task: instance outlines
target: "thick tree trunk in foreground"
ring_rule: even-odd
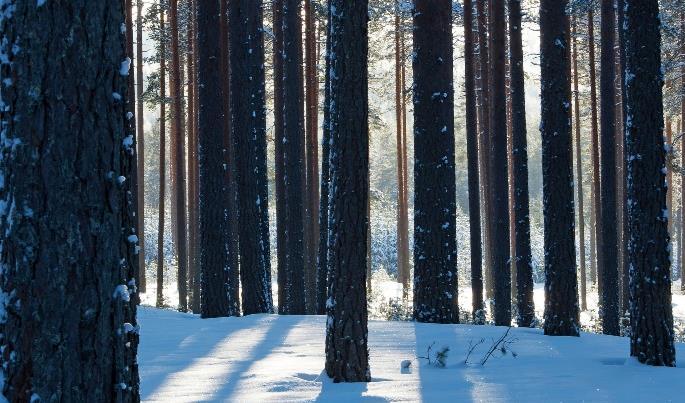
[[[568,0],[542,0],[540,6],[541,50],[541,96],[542,108],[541,119],[543,182],[543,202],[545,250],[545,289],[546,295],[544,319],[544,331],[546,335],[578,336],[580,329],[575,261],[574,207],[572,153],[570,55],[568,51],[569,41],[569,18],[565,13]]]
[[[2,337],[3,395],[10,401],[106,401],[139,402],[139,386],[137,361],[138,331],[135,312],[139,299],[135,281],[138,265],[134,185],[135,181],[134,127],[127,118],[126,101],[135,95],[127,91],[131,53],[125,53],[125,36],[120,27],[124,19],[124,2],[103,2],[72,0],[67,8],[51,3],[36,7],[35,3],[2,4],[0,21],[3,61],[0,67],[2,79],[2,144],[0,148],[0,229],[5,236],[0,240],[0,264],[4,269],[0,275],[3,314],[0,320]],[[45,174],[58,174],[56,179]]]
[[[472,312],[474,323],[481,324],[485,322],[485,315],[483,301],[482,245],[481,240],[481,222],[480,209],[479,176],[478,135],[476,102],[474,46],[476,46],[473,29],[473,5],[471,0],[465,0],[464,5],[465,76],[465,96],[466,108],[465,112],[466,124],[468,172],[469,213],[471,257]]]
[[[415,184],[414,203],[414,318],[419,322],[459,323],[457,299],[456,193],[453,106],[453,61],[451,11],[451,2],[446,0],[430,0],[414,2],[414,56],[413,60],[414,82],[414,146],[415,152],[414,175]]]
[[[268,202],[265,90],[264,52],[261,3],[250,0],[236,0],[229,2],[229,28],[231,84],[230,100],[233,119],[232,134],[235,138],[238,194],[241,279],[243,313],[248,314],[273,312],[271,286]]]
[[[513,162],[514,178],[513,185],[514,189],[515,245],[516,252],[515,256],[518,314],[517,321],[518,327],[530,327],[535,317],[533,294],[533,272],[530,233],[527,139],[525,108],[525,89],[523,63],[523,53],[521,27],[521,0],[509,0],[509,18],[511,86],[511,92],[512,115],[511,119],[513,146],[512,158]]]
[[[666,207],[665,162],[662,95],[663,75],[661,68],[661,38],[658,0],[627,0],[624,29],[626,44],[626,78],[625,85],[627,105],[626,149],[627,155],[630,240],[629,254],[630,266],[630,286],[631,356],[635,356],[642,363],[661,366],[675,366],[675,353],[672,317],[668,219],[663,213]]]
[[[229,283],[228,275],[233,269],[227,246],[230,242],[230,227],[228,201],[225,176],[224,141],[224,95],[221,85],[216,85],[221,79],[221,48],[216,46],[217,43],[226,43],[220,40],[221,29],[219,1],[199,1],[197,10],[198,24],[198,37],[199,123],[198,131],[199,171],[199,204],[200,236],[199,242],[201,281],[201,301],[201,315],[205,318],[239,314],[237,301],[232,301],[228,288]]]
[[[366,274],[368,223],[367,207],[369,162],[368,155],[368,79],[367,63],[368,59],[367,1],[330,0],[330,19],[329,32],[331,43],[331,54],[330,92],[331,152],[330,171],[331,175],[329,224],[330,228],[329,251],[329,297],[326,304],[328,316],[326,334],[326,373],[336,382],[367,382],[371,380],[369,364],[366,287]]]

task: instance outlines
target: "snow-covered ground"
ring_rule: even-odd
[[[479,362],[493,341],[505,333],[506,327],[420,324],[409,322],[371,321],[369,325],[372,382],[365,384],[333,384],[322,371],[324,360],[324,316],[294,316],[256,315],[239,318],[201,319],[197,316],[147,307],[140,307],[141,341],[139,357],[143,401],[153,402],[228,401],[339,401],[347,403],[357,401],[473,401],[496,402],[607,401],[633,402],[682,401],[682,368],[654,368],[641,365],[628,357],[628,339],[584,333],[580,338],[543,336],[539,329],[511,329],[513,342],[507,355],[498,354],[482,366]],[[415,357],[425,355],[427,347],[435,341],[435,349],[447,345],[450,349],[446,368],[436,368]],[[482,339],[486,341],[476,347],[467,365],[463,363],[470,345]],[[685,364],[685,345],[677,344],[678,356]],[[408,371],[401,368],[402,360],[414,360]]]

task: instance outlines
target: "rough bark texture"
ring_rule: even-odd
[[[231,84],[230,100],[233,119],[232,132],[236,146],[235,155],[237,170],[240,258],[243,314],[247,314],[272,312],[273,308],[271,289],[270,254],[268,220],[268,197],[265,92],[264,52],[261,3],[250,0],[237,0],[229,2],[229,28]]]
[[[518,314],[517,321],[518,327],[528,327],[532,325],[535,315],[533,297],[533,274],[530,232],[527,139],[525,101],[525,89],[523,63],[523,53],[521,27],[521,0],[509,0],[509,9],[510,67],[511,71],[510,90],[512,111],[511,116],[513,151],[512,156],[514,176],[513,180],[515,229],[516,238],[515,243],[516,254],[515,254],[517,302]]]
[[[279,301],[279,313],[296,314],[305,314],[304,237],[304,174],[304,140],[305,136],[304,119],[303,81],[302,63],[303,61],[302,42],[301,0],[283,0],[282,15],[283,54],[282,79],[283,101],[281,105],[283,117],[283,164],[285,221],[285,264],[283,276],[284,288],[282,305]]]
[[[330,168],[331,175],[329,225],[329,298],[327,302],[326,361],[326,373],[336,382],[367,382],[371,380],[369,364],[366,287],[366,274],[368,223],[367,207],[369,162],[368,155],[368,28],[367,1],[330,0],[330,22],[329,29],[331,54],[330,92],[331,153]]]
[[[198,25],[198,40],[199,118],[198,137],[199,165],[199,187],[200,203],[199,207],[200,233],[199,243],[201,279],[201,314],[203,318],[233,315],[240,315],[238,301],[232,299],[233,295],[229,291],[229,287],[237,287],[237,284],[229,284],[229,273],[238,268],[232,267],[228,248],[231,233],[230,226],[228,201],[225,177],[224,142],[224,95],[221,85],[216,85],[221,79],[221,48],[215,45],[220,42],[221,26],[219,1],[199,1],[197,9]]]
[[[598,249],[603,251],[601,260],[598,267],[601,274],[602,282],[599,299],[603,331],[605,334],[618,335],[620,331],[619,322],[617,236],[616,195],[616,163],[615,132],[616,128],[615,101],[615,54],[614,50],[615,40],[615,16],[613,8],[614,4],[613,0],[602,0],[601,7],[601,21],[602,29],[601,34],[600,87],[601,93],[600,102],[601,122],[600,143],[601,161],[600,170],[601,176],[600,183],[601,221],[601,229],[598,235]]]
[[[197,63],[198,53],[195,23],[197,16],[197,7],[194,0],[188,0],[190,9],[188,15],[189,20],[186,24],[189,53],[186,58],[187,82],[187,107],[186,130],[188,137],[188,216],[188,240],[189,270],[188,274],[190,295],[190,308],[193,313],[199,314],[201,309],[201,272],[199,254],[200,231],[199,226],[199,199],[198,132],[197,128],[198,118],[198,105],[196,101],[198,96],[197,75]]]
[[[414,3],[414,54],[413,61],[414,83],[414,182],[414,318],[419,322],[459,323],[457,300],[456,190],[453,107],[454,103],[451,10],[451,2],[446,0],[428,0]]]
[[[578,58],[578,47],[576,37],[576,31],[577,25],[575,17],[572,17],[572,49],[573,81],[575,142],[576,174],[577,198],[578,202],[578,223],[579,245],[579,254],[580,260],[579,264],[580,276],[580,297],[581,311],[587,310],[587,279],[585,253],[585,225],[583,184],[582,155],[580,116],[579,87]]]
[[[625,17],[626,63],[625,83],[627,107],[626,140],[630,238],[629,256],[630,268],[630,288],[631,354],[643,363],[662,366],[675,366],[675,351],[673,335],[673,320],[671,304],[671,290],[668,224],[668,218],[664,213],[666,206],[665,164],[663,108],[662,99],[663,74],[661,70],[661,40],[658,0],[627,0]]]
[[[569,19],[565,12],[568,0],[541,0],[540,7],[541,48],[541,100],[542,106],[541,117],[543,188],[543,197],[545,268],[545,294],[544,331],[546,335],[578,336],[580,328],[577,291],[575,239],[574,232],[574,207],[572,155],[570,55],[568,51],[569,41]]]
[[[160,43],[160,113],[159,117],[160,133],[159,164],[159,195],[158,218],[157,260],[156,287],[156,307],[164,307],[163,289],[164,285],[164,244],[166,177],[166,75],[166,49],[165,42],[163,39]],[[163,33],[165,29],[165,13],[164,9],[160,7],[159,17],[160,28]]]
[[[76,0],[64,4],[5,1],[0,6],[0,31],[2,35],[0,74],[2,79],[0,169],[0,230],[4,235],[0,242],[0,271],[2,358],[5,397],[12,402],[45,401],[139,402],[136,307],[139,299],[135,281],[138,265],[135,204],[135,159],[134,124],[127,118],[126,101],[135,95],[127,90],[131,54],[125,51],[125,36],[121,29],[125,11],[123,1],[103,2]]]
[[[464,0],[464,33],[465,51],[464,55],[465,69],[465,107],[468,171],[469,214],[471,257],[472,315],[475,324],[484,324],[485,318],[483,299],[482,246],[481,241],[481,222],[480,209],[479,176],[478,135],[475,80],[475,45],[473,25],[474,18],[473,11],[473,5],[471,0]]]
[[[330,162],[330,141],[331,137],[330,114],[330,103],[331,99],[330,86],[330,59],[331,37],[329,29],[330,27],[330,8],[327,17],[326,47],[325,58],[326,68],[325,70],[323,123],[321,152],[322,154],[322,161],[320,187],[319,232],[319,243],[317,265],[317,314],[321,315],[326,313],[326,302],[329,285],[328,280],[329,220]]]

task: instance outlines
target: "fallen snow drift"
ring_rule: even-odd
[[[139,354],[142,400],[150,402],[231,401],[301,401],[350,402],[362,400],[379,401],[481,401],[489,402],[610,401],[679,401],[682,397],[681,383],[685,373],[681,368],[656,368],[644,366],[628,358],[628,339],[585,333],[579,338],[543,336],[541,330],[513,328],[510,334],[516,339],[511,349],[517,356],[497,354],[483,366],[478,362],[495,340],[505,333],[506,328],[490,326],[444,325],[372,321],[369,325],[372,382],[365,384],[333,384],[322,371],[324,362],[324,316],[294,316],[256,315],[239,318],[202,319],[194,315],[145,307],[140,307],[141,341]],[[435,341],[435,348],[450,346],[447,368],[436,368],[415,357],[426,355],[426,349]],[[463,362],[470,344],[482,339],[487,340],[475,349],[467,365]],[[685,360],[685,345],[677,344],[679,360]],[[402,360],[413,360],[409,371],[401,369]]]

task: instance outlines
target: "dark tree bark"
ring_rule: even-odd
[[[186,66],[188,78],[187,83],[188,92],[187,99],[187,110],[186,129],[188,136],[188,203],[189,273],[190,304],[192,313],[201,314],[201,272],[199,254],[200,233],[199,214],[199,194],[198,131],[196,127],[198,120],[198,104],[196,100],[198,96],[197,75],[197,66],[198,50],[195,23],[197,16],[197,7],[194,0],[189,0],[189,12],[187,26],[187,37],[189,52],[186,58]]]
[[[576,146],[575,150],[576,166],[576,178],[578,206],[578,223],[579,245],[579,254],[580,260],[579,264],[580,272],[580,307],[581,311],[587,310],[587,277],[585,259],[585,227],[583,181],[583,176],[581,150],[581,139],[579,89],[578,54],[578,48],[576,36],[577,32],[577,27],[576,18],[572,16],[572,43],[573,87],[575,139]]]
[[[619,321],[617,239],[616,194],[616,170],[615,125],[616,121],[615,110],[615,89],[614,85],[615,73],[615,17],[613,9],[614,4],[613,0],[601,0],[601,21],[602,29],[601,34],[600,87],[601,92],[600,103],[601,120],[600,143],[601,161],[600,168],[601,178],[600,183],[601,221],[601,228],[598,234],[598,250],[602,250],[603,257],[598,266],[602,281],[600,289],[600,316],[602,320],[603,332],[607,334],[616,335],[620,333]]]
[[[135,314],[139,298],[135,280],[138,267],[135,200],[135,126],[126,104],[135,94],[128,91],[131,49],[126,53],[126,38],[121,30],[126,2],[99,2],[75,0],[65,6],[50,2],[36,6],[35,2],[3,3],[0,7],[0,31],[2,35],[0,74],[2,78],[0,169],[0,229],[4,235],[0,241],[2,309],[0,328],[2,336],[3,395],[11,402],[46,401],[107,401],[136,402],[140,399],[137,361],[138,331]],[[70,59],[79,63],[63,63]]]
[[[366,272],[368,224],[367,208],[369,163],[368,154],[368,73],[367,69],[368,53],[368,1],[330,0],[330,64],[330,122],[331,137],[330,152],[330,171],[331,177],[329,223],[330,234],[329,245],[329,297],[326,304],[328,315],[326,337],[326,373],[336,382],[367,382],[371,380],[369,364],[366,287]]]
[[[397,204],[398,208],[397,229],[398,280],[402,285],[404,298],[408,297],[411,276],[409,263],[408,206],[406,164],[405,152],[406,144],[403,134],[403,114],[404,92],[402,78],[403,56],[401,36],[403,36],[399,1],[395,0],[394,23],[395,32],[394,36],[395,44],[395,101],[397,156],[398,196]]]
[[[625,20],[624,10],[625,0],[617,0],[617,30],[618,34],[617,43],[617,63],[620,67],[617,74],[618,89],[621,91],[617,101],[621,105],[620,111],[617,115],[617,120],[620,124],[616,132],[618,149],[617,152],[618,164],[621,174],[619,178],[618,188],[617,192],[620,198],[618,202],[618,207],[620,216],[619,225],[619,240],[618,251],[619,257],[620,299],[621,303],[620,308],[621,321],[629,313],[629,276],[628,253],[627,247],[629,236],[627,213],[626,167],[627,163],[625,156],[625,138],[626,106],[626,94],[624,86],[624,72],[626,64],[625,45],[625,36],[622,27]]]
[[[137,81],[136,92],[136,122],[137,164],[137,204],[139,213],[137,217],[137,227],[140,234],[139,241],[139,266],[138,270],[139,274],[138,286],[141,293],[146,293],[146,272],[144,218],[145,214],[144,189],[145,191],[144,174],[144,112],[142,96],[144,87],[142,42],[143,44],[142,0],[137,0],[136,37],[136,57],[135,66],[136,72],[135,77]]]
[[[415,151],[414,174],[415,187],[414,202],[414,317],[419,322],[458,323],[459,319],[457,300],[456,192],[453,105],[454,94],[453,83],[453,51],[452,47],[451,2],[444,0],[431,0],[414,2],[414,55],[413,60],[414,82],[414,147]]]
[[[233,269],[227,246],[230,242],[231,229],[228,213],[229,209],[225,176],[224,141],[224,95],[221,85],[215,85],[221,80],[221,48],[215,45],[220,42],[222,15],[218,1],[199,1],[197,6],[198,34],[199,125],[198,129],[199,173],[199,194],[200,198],[199,213],[200,224],[199,241],[201,280],[201,314],[203,318],[239,315],[238,302],[233,300],[228,288],[238,284],[230,285],[228,275]]]
[[[282,81],[283,101],[281,105],[283,117],[283,146],[282,165],[284,181],[285,235],[285,264],[283,276],[283,301],[279,303],[279,312],[286,314],[305,314],[304,237],[304,170],[304,102],[303,98],[302,43],[301,0],[282,0],[282,52],[283,56],[282,73]]]
[[[316,287],[317,276],[316,263],[318,252],[318,245],[319,235],[318,231],[319,189],[318,147],[318,95],[319,91],[317,69],[317,40],[315,10],[312,0],[305,0],[305,26],[306,92],[305,96],[306,108],[306,141],[305,145],[306,177],[306,190],[304,194],[306,201],[305,238],[305,274],[306,310],[310,315],[315,313],[317,304]]]
[[[490,134],[489,110],[490,106],[489,85],[488,18],[485,11],[488,7],[488,0],[475,0],[477,7],[478,39],[478,54],[479,70],[478,84],[479,90],[477,94],[479,98],[478,103],[478,120],[479,124],[481,177],[482,207],[484,258],[485,298],[491,301],[494,296],[494,284],[491,239],[492,228],[491,204],[489,166]]]
[[[187,269],[188,258],[187,253],[187,232],[185,167],[184,161],[185,157],[185,144],[181,116],[183,112],[182,103],[182,93],[179,46],[178,0],[170,0],[170,9],[171,53],[171,80],[175,83],[172,87],[172,123],[174,128],[173,133],[176,138],[176,147],[174,147],[174,158],[173,175],[176,188],[171,197],[176,200],[176,213],[178,273],[177,277],[179,297],[179,310],[183,312],[188,311],[188,304],[187,300],[188,294]]]
[[[601,289],[602,285],[601,280],[601,274],[597,269],[598,263],[602,261],[603,250],[598,248],[599,236],[599,228],[598,223],[601,223],[600,182],[599,134],[597,111],[596,76],[595,49],[594,22],[594,13],[591,6],[588,13],[588,31],[590,94],[591,124],[591,155],[593,175],[592,182],[592,212],[591,235],[591,242],[593,254],[591,250],[591,268],[590,273],[591,281]]]
[[[325,68],[324,100],[323,113],[322,142],[321,148],[322,158],[320,189],[319,230],[319,243],[317,265],[317,314],[321,315],[326,314],[326,304],[327,294],[329,286],[328,281],[328,252],[330,248],[329,241],[329,214],[330,174],[330,142],[331,138],[330,117],[330,103],[331,99],[330,84],[330,66],[331,36],[329,31],[331,23],[330,8],[327,17],[326,35]]]
[[[165,261],[164,246],[165,216],[166,171],[166,50],[165,37],[160,42],[160,113],[159,117],[160,131],[159,166],[159,196],[158,219],[157,257],[156,300],[156,307],[164,307],[163,287],[164,285],[164,265]],[[160,6],[159,19],[161,31],[165,31],[165,10]]]
[[[474,323],[482,325],[485,321],[485,316],[483,300],[482,246],[481,241],[481,223],[480,208],[479,175],[478,137],[475,78],[475,62],[474,58],[476,42],[474,36],[473,22],[474,21],[472,0],[465,0],[464,4],[465,90],[466,111],[465,109],[467,145],[468,174],[469,212],[471,260],[472,312]]]
[[[273,312],[271,286],[268,208],[268,197],[265,92],[264,52],[261,3],[249,0],[236,0],[229,2],[230,82],[231,87],[230,98],[233,121],[232,130],[236,145],[235,156],[237,171],[240,253],[243,314],[248,314]]]
[[[519,327],[530,327],[535,317],[533,294],[533,274],[530,233],[528,175],[527,137],[525,109],[525,91],[521,26],[521,0],[509,0],[509,28],[510,48],[511,88],[510,92],[512,108],[511,118],[513,149],[512,157],[514,174],[513,186],[514,190],[515,243],[516,253],[515,257],[516,271],[518,317],[517,322]]]
[[[671,293],[668,218],[664,213],[666,207],[665,162],[662,95],[663,75],[661,68],[661,40],[658,0],[626,0],[624,31],[626,46],[625,84],[627,107],[626,141],[630,234],[629,260],[631,268],[630,284],[631,356],[648,365],[675,366],[675,355]]]
[[[545,294],[544,331],[546,335],[565,336],[578,336],[580,327],[577,290],[575,239],[574,233],[573,174],[572,159],[570,55],[568,51],[569,41],[569,18],[566,14],[567,0],[542,0],[540,4],[541,52],[541,117],[543,188],[543,197],[545,268]]]
[[[490,147],[488,148],[490,209],[491,224],[493,229],[490,241],[493,277],[494,281],[494,320],[496,325],[507,326],[511,323],[511,292],[509,258],[509,231],[507,165],[507,148],[505,66],[505,25],[504,2],[492,1],[490,5],[489,23],[490,87],[489,115],[490,137]]]

